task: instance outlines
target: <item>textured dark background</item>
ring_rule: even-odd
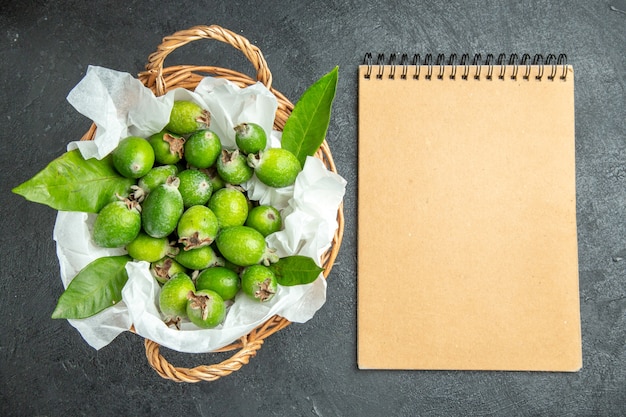
[[[189,1],[163,2],[119,1],[0,1],[0,119],[1,199],[0,209],[2,261],[0,277],[0,416],[157,415],[372,416],[626,416],[626,130],[625,121],[626,15],[612,10],[608,1],[350,1]],[[199,24],[218,24],[241,34],[262,49],[275,78],[274,86],[294,102],[309,84],[339,64],[340,78],[328,139],[339,170],[349,183],[345,199],[346,229],[339,257],[329,279],[327,303],[308,324],[293,325],[268,339],[256,358],[238,372],[212,383],[180,384],[161,379],[146,363],[142,338],[127,332],[98,352],[87,345],[73,327],[49,317],[62,290],[52,233],[56,212],[11,194],[11,188],[31,177],[85,132],[90,123],[66,102],[65,97],[91,64],[137,74],[165,35]],[[584,367],[579,373],[364,371],[356,369],[356,341],[357,67],[366,51],[376,52],[566,53],[576,72],[576,131],[580,281]],[[237,51],[216,42],[202,41],[172,53],[165,65],[182,63],[216,65],[250,73],[250,67]],[[184,366],[212,363],[220,356],[166,353],[173,364]],[[385,146],[393,146],[393,137],[385,138]]]

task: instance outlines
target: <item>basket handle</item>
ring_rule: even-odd
[[[204,381],[210,382],[230,374],[238,370],[243,366],[249,363],[249,360],[254,357],[263,344],[264,340],[260,339],[248,342],[248,338],[245,336],[240,339],[242,345],[241,349],[228,359],[218,364],[212,365],[202,365],[191,368],[176,367],[170,364],[160,353],[160,345],[149,339],[144,340],[146,355],[148,361],[154,370],[163,378],[172,380],[176,382],[183,382],[192,383]]]
[[[165,94],[166,87],[163,75],[164,61],[169,54],[176,49],[190,42],[202,39],[212,39],[227,43],[243,53],[246,58],[251,62],[256,71],[256,79],[261,82],[269,89],[271,89],[272,81],[272,75],[265,59],[259,48],[253,45],[245,38],[231,31],[216,25],[209,26],[197,26],[184,30],[179,31],[163,38],[162,43],[158,46],[156,51],[149,55],[148,62],[146,66],[146,72],[153,74],[155,78],[156,95],[161,95]]]
[[[202,365],[191,368],[173,366],[160,352],[160,344],[146,338],[144,342],[146,357],[151,367],[163,378],[172,380],[176,382],[185,382],[192,383],[204,381],[213,381],[237,371],[244,365],[248,364],[262,346],[266,338],[290,325],[291,321],[279,316],[274,316],[264,323],[237,341],[213,352],[227,352],[238,349],[238,351],[227,359],[214,365]]]

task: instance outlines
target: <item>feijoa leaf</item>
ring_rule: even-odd
[[[135,180],[122,177],[114,168],[110,155],[100,160],[93,158],[85,160],[77,149],[65,153],[48,164],[45,168],[30,179],[11,190],[30,201],[47,205],[54,209],[64,211],[75,211],[96,213],[105,205],[115,199],[116,194],[127,195]]]
[[[307,156],[313,156],[325,139],[330,120],[332,105],[335,95],[338,77],[338,66],[323,76],[306,90],[296,104],[283,129],[281,147],[293,153],[303,167]]]
[[[271,264],[269,267],[275,275],[279,284],[285,286],[293,286],[297,285],[308,284],[314,281],[324,269],[317,265],[312,258],[299,255],[282,257],[278,262]]]
[[[122,299],[121,292],[128,279],[125,267],[127,262],[132,259],[126,255],[98,258],[87,265],[76,275],[59,298],[57,305],[52,314],[52,319],[80,319],[90,317],[117,303]]]

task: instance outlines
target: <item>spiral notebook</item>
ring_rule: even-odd
[[[358,247],[357,360],[360,369],[567,371],[578,371],[582,366],[576,218],[574,102],[574,71],[564,55],[458,55],[377,55],[367,54],[358,76],[359,135],[358,164]]]

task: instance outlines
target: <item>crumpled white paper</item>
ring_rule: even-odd
[[[235,147],[233,127],[242,122],[259,123],[270,135],[270,147],[280,146],[280,132],[272,131],[277,104],[275,96],[260,82],[243,89],[227,80],[207,77],[200,82],[194,92],[182,89],[173,90],[159,98],[128,74],[92,65],[83,79],[68,95],[68,100],[82,114],[92,119],[98,127],[94,141],[71,142],[67,149],[78,148],[85,158],[103,158],[115,148],[119,140],[129,135],[146,137],[161,130],[167,123],[173,100],[191,100],[210,110],[212,119],[210,128],[217,133],[225,147]],[[122,291],[122,302],[89,318],[69,321],[92,347],[99,349],[111,342],[117,335],[134,325],[135,332],[164,346],[181,352],[194,353],[210,352],[233,342],[276,314],[299,323],[309,320],[326,300],[326,282],[321,274],[312,284],[289,287],[279,286],[276,296],[269,302],[261,305],[240,294],[229,309],[224,323],[213,329],[200,329],[186,321],[178,331],[165,325],[158,309],[159,285],[149,272],[149,264],[145,262],[129,262],[126,267],[129,278]],[[337,227],[336,214],[345,192],[346,180],[329,170],[316,158],[308,157],[294,185],[280,189],[268,188],[254,177],[243,185],[251,198],[279,208],[284,220],[284,230],[266,237],[269,246],[275,248],[279,256],[302,255],[311,257],[319,264],[320,257],[329,248]],[[65,287],[84,266],[99,257],[124,254],[124,249],[106,249],[97,247],[90,236],[96,214],[59,211],[54,230],[62,280]]]

